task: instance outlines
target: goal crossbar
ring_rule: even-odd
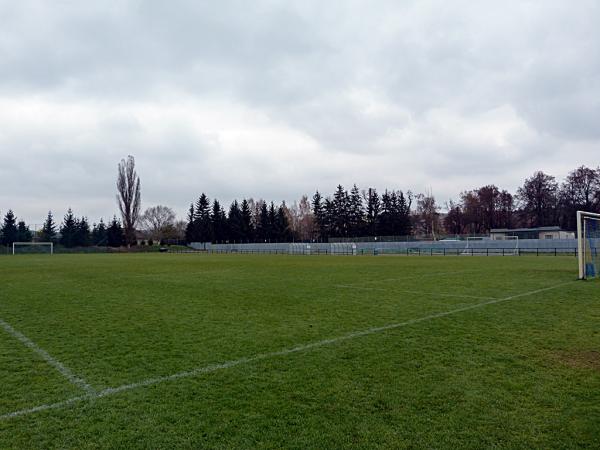
[[[577,227],[578,249],[579,277],[582,280],[587,278],[586,261],[586,239],[588,238],[587,233],[587,221],[591,220],[600,222],[600,214],[581,211],[577,211]],[[592,251],[591,244],[591,239],[590,242],[590,252]]]

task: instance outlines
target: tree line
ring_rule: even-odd
[[[576,211],[581,210],[600,213],[600,168],[596,169],[582,166],[570,172],[562,183],[558,182],[555,177],[540,171],[527,178],[522,186],[517,189],[516,196],[493,185],[484,186],[480,188],[462,193],[458,202],[450,201],[447,206],[447,213],[442,221],[447,234],[470,234],[485,233],[494,228],[561,226],[565,230],[576,231]]]
[[[76,217],[70,208],[59,226],[50,211],[36,238],[41,241],[55,242],[67,247],[132,245],[139,241],[139,229],[143,227],[145,242],[167,239],[184,239],[188,242],[250,242],[325,241],[331,238],[349,238],[365,236],[413,236],[438,237],[445,235],[472,235],[488,233],[493,228],[535,227],[559,225],[566,230],[575,231],[576,210],[582,210],[600,213],[600,170],[582,166],[570,172],[561,183],[552,176],[540,171],[527,178],[514,194],[491,184],[461,193],[457,201],[446,202],[444,214],[432,194],[414,194],[410,191],[387,189],[380,194],[375,188],[361,190],[354,184],[349,191],[339,184],[331,195],[324,195],[318,191],[309,199],[307,195],[291,205],[252,199],[234,200],[226,210],[217,199],[210,200],[204,192],[190,206],[186,221],[177,221],[172,208],[159,205],[140,213],[140,185],[132,156],[120,162],[117,180],[118,203],[122,221],[115,216],[108,224],[101,220],[91,226],[86,217]],[[23,220],[19,220],[10,209],[4,217],[0,230],[0,243],[7,245],[13,242],[30,242],[35,235]]]

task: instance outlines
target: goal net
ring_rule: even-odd
[[[578,250],[579,274],[579,279],[588,279],[600,277],[599,268],[600,270],[600,257],[599,252],[600,248],[600,214],[590,213],[579,211],[577,214]]]
[[[12,254],[53,254],[53,250],[54,250],[52,242],[14,242],[12,245]]]

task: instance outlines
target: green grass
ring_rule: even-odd
[[[600,444],[600,282],[576,282],[575,258],[495,257],[329,257],[222,255],[111,254],[107,255],[0,256],[0,317],[99,391],[233,361],[236,365],[62,404],[66,400],[86,395],[28,347],[0,326],[0,448],[599,448]],[[372,329],[456,310],[461,311],[337,341],[321,342]],[[9,413],[57,403],[56,407],[11,418]],[[320,341],[318,346],[285,354],[269,354]],[[515,296],[519,297],[467,310],[474,305]]]

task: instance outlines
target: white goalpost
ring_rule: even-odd
[[[53,242],[13,242],[12,247],[12,254],[14,255],[18,253],[17,249],[23,247],[27,248],[32,249],[36,247],[47,248],[50,254],[53,254]],[[29,251],[26,253],[49,253],[47,252],[40,252],[36,250],[34,251]]]
[[[599,249],[600,245],[600,214],[578,211],[577,216],[578,259],[579,271],[579,279],[583,280],[591,278],[599,277],[600,261]]]

